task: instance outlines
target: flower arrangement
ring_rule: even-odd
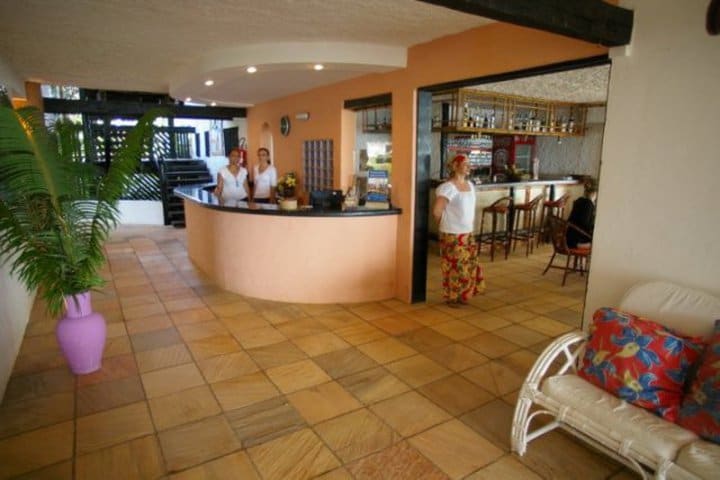
[[[295,196],[295,192],[297,184],[297,177],[295,172],[289,172],[281,177],[278,181],[277,188],[278,192],[282,197],[286,198]]]

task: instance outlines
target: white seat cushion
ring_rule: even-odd
[[[629,447],[629,451],[637,454],[656,465],[667,459],[674,460],[679,450],[684,446],[698,439],[695,434],[673,423],[666,421],[642,408],[636,407],[593,385],[574,374],[567,374],[547,378],[542,384],[542,392],[562,405],[569,407],[563,421],[593,438],[609,438],[621,444],[625,442]]]
[[[676,461],[677,465],[694,474],[703,479],[716,479],[720,478],[720,445],[701,440],[698,440],[682,448],[679,453]]]

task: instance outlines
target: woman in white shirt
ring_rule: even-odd
[[[253,172],[254,191],[253,198],[256,203],[276,203],[277,172],[275,168],[271,163],[269,150],[263,147],[258,149],[257,153],[258,159],[258,164],[254,167]]]
[[[439,234],[443,291],[447,306],[455,308],[467,303],[471,297],[484,290],[484,279],[478,256],[478,246],[473,234],[475,210],[475,192],[474,185],[467,178],[470,172],[469,160],[463,155],[458,155],[452,159],[449,167],[452,173],[451,178],[437,187],[433,213],[434,217],[439,224]]]
[[[246,200],[250,191],[247,178],[248,174],[247,169],[241,166],[242,158],[240,149],[235,148],[231,150],[228,156],[228,164],[220,169],[217,175],[217,185],[215,193],[222,201],[232,200],[237,201]]]

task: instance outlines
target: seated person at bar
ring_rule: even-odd
[[[271,164],[270,153],[267,148],[262,147],[258,149],[257,153],[258,159],[258,164],[254,167],[253,172],[254,191],[253,198],[256,203],[275,203],[276,199],[277,179],[277,172],[274,166]]]
[[[232,200],[239,201],[248,199],[249,188],[247,179],[248,175],[247,169],[242,164],[244,161],[240,149],[235,148],[230,151],[228,158],[228,165],[221,168],[217,175],[217,186],[214,193],[223,201]]]
[[[568,220],[572,224],[576,226],[588,234],[587,236],[573,228],[568,228],[566,237],[568,248],[589,248],[591,244],[595,218],[595,202],[597,195],[597,186],[596,181],[592,178],[585,179],[584,192],[584,196],[575,200]]]

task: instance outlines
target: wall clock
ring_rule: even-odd
[[[291,126],[290,120],[289,116],[285,115],[281,117],[280,122],[280,133],[284,136],[288,136],[290,132]]]

